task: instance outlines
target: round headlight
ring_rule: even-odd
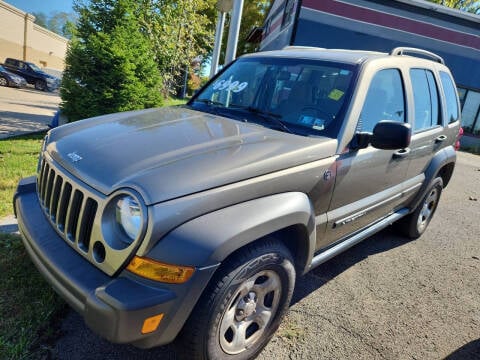
[[[115,218],[117,222],[121,227],[130,240],[131,239],[130,243],[137,238],[142,230],[143,219],[142,218],[142,212],[141,207],[139,203],[136,199],[129,195],[123,195],[117,199],[115,207]]]

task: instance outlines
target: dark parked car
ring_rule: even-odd
[[[274,334],[290,304],[296,278],[393,223],[407,238],[417,238],[425,231],[454,170],[456,155],[454,147],[460,128],[459,100],[451,73],[439,56],[422,50],[401,48],[385,53],[293,47],[286,50],[245,55],[222,70],[186,106],[127,112],[97,117],[52,129],[45,138],[38,165],[38,176],[21,180],[13,202],[26,249],[41,273],[97,334],[117,343],[131,343],[143,349],[175,341],[185,359],[254,359]]]
[[[28,83],[34,85],[36,90],[47,91],[53,91],[57,89],[60,85],[60,79],[48,74],[41,70],[38,66],[33,63],[15,59],[7,58],[5,61],[4,66],[7,70],[25,78]]]
[[[25,87],[27,84],[26,80],[22,77],[11,72],[7,70],[1,65],[0,66],[0,86],[21,87]]]

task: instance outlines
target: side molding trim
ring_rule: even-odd
[[[311,263],[309,271],[334,257],[340,253],[345,251],[351,247],[355,245],[386,227],[392,224],[409,213],[408,209],[404,208],[397,211],[398,212],[393,213],[377,223],[373,225],[366,228],[366,229],[343,241],[314,256]]]

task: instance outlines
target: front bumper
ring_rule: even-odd
[[[217,266],[197,270],[191,279],[185,284],[170,285],[142,279],[124,270],[117,277],[110,277],[91,264],[78,254],[59,236],[45,217],[38,201],[35,177],[21,179],[14,198],[15,212],[25,248],[39,271],[61,297],[65,299],[73,308],[83,316],[86,323],[96,333],[112,342],[129,343],[144,348],[166,344],[174,340],[214,272]],[[147,334],[141,334],[144,319],[163,313],[163,318],[157,330]]]

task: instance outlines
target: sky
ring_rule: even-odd
[[[34,12],[42,12],[48,15],[52,12],[56,11],[61,12],[73,12],[72,5],[74,0],[4,0],[8,3],[14,6],[23,11],[31,13]]]

